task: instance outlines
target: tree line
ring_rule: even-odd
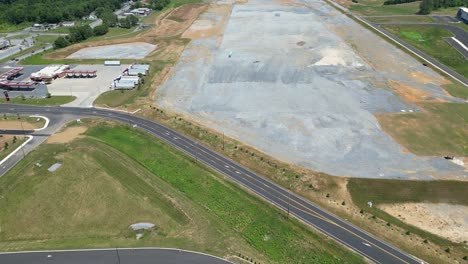
[[[454,7],[463,6],[468,6],[468,0],[423,0],[420,5],[420,9],[419,13],[422,14],[430,14],[432,10],[436,10],[442,8]]]
[[[52,0],[0,0],[0,23],[19,24],[24,22],[41,23],[57,23],[61,21],[72,20],[76,20],[88,15],[96,9],[96,8],[101,7],[112,10],[118,9],[125,0]]]
[[[100,9],[96,9],[96,15],[104,22],[100,25],[95,27],[94,29],[87,25],[72,27],[69,29],[70,33],[66,36],[57,38],[54,43],[54,48],[57,49],[66,47],[72,44],[81,42],[93,36],[99,36],[104,35],[109,32],[109,27],[117,27],[130,28],[138,24],[139,20],[138,18],[132,15],[128,16],[124,18],[120,19],[109,9]]]
[[[436,10],[442,8],[454,7],[463,6],[468,6],[468,0],[422,0],[420,4],[420,8],[419,13],[420,14],[426,15],[431,13],[431,11]],[[383,5],[394,5],[418,1],[420,0],[386,0]]]

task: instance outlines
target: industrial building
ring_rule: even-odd
[[[120,66],[121,64],[121,62],[119,61],[104,61],[104,65],[107,66]]]
[[[47,87],[45,83],[32,81],[15,81],[13,80],[23,74],[20,72],[25,69],[21,67],[17,67],[10,70],[0,75],[0,91],[5,97],[7,96],[11,98],[22,96],[33,98],[41,97],[45,97],[47,95],[48,91]]]
[[[463,21],[463,22],[468,24],[468,8],[464,7],[462,7],[458,10],[457,14],[457,18],[458,18]]]
[[[31,80],[41,82],[50,83],[55,79],[63,77],[65,75],[66,71],[70,69],[69,65],[50,65],[37,72],[31,74],[31,77],[30,75]]]
[[[11,47],[11,44],[9,40],[5,39],[1,38],[3,39],[0,39],[0,49],[4,49],[9,47],[10,45]]]
[[[66,71],[65,72],[65,77],[68,78],[93,78],[97,77],[97,70],[68,70]]]
[[[132,64],[129,68],[124,71],[124,74],[131,76],[137,76],[141,74],[141,75],[145,76],[148,74],[149,68],[150,66],[147,64]]]
[[[150,65],[148,64],[133,64],[127,68],[123,71],[123,75],[118,77],[114,79],[112,85],[111,83],[111,88],[114,89],[133,89],[140,83],[140,79],[139,75],[142,74],[140,75],[146,76],[149,70]]]
[[[149,15],[152,10],[148,8],[136,8],[138,9],[134,9],[128,12],[124,13],[124,15],[132,15],[145,16]]]

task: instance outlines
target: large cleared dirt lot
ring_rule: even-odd
[[[157,90],[157,103],[198,120],[208,126],[253,146],[277,158],[330,174],[360,177],[397,178],[467,177],[463,167],[442,159],[417,157],[409,153],[383,132],[373,114],[385,112],[417,111],[412,103],[403,102],[395,92],[399,86],[406,85],[422,91],[426,99],[453,101],[439,86],[445,82],[440,76],[321,1],[280,1],[254,0],[244,4],[234,5],[231,12],[224,12],[218,7],[210,7],[188,31],[194,39],[186,49],[168,81]],[[217,32],[224,22],[223,16],[230,16],[223,31]]]

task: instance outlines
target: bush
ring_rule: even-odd
[[[464,256],[463,259],[464,260],[468,260],[468,256]]]
[[[62,37],[58,37],[54,42],[54,48],[57,49],[63,48],[69,46],[71,44],[66,38]]]
[[[46,95],[46,98],[51,98],[52,97],[51,93],[48,92]]]
[[[405,233],[406,235],[410,235],[411,234],[410,231],[406,231]]]
[[[108,28],[107,24],[101,24],[103,25],[96,26],[93,30],[93,34],[96,36],[101,36],[107,34],[109,31],[109,26]]]
[[[445,251],[445,252],[450,253],[450,248],[446,248]]]

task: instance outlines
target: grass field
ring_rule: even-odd
[[[3,137],[0,137],[0,161],[2,160],[11,153],[28,139],[22,136],[17,136],[17,138],[16,142],[13,143],[13,140],[8,140]],[[7,149],[4,148],[4,144],[6,141],[9,145]]]
[[[453,35],[451,32],[438,28],[428,26],[416,25],[401,25],[397,26],[383,26],[385,29],[399,37],[408,43],[419,49],[428,55],[436,59],[447,66],[453,69],[465,77],[468,77],[468,64],[466,59],[456,50],[449,45],[443,38],[446,37],[452,37]]]
[[[77,98],[74,96],[53,96],[50,98],[25,98],[24,100],[21,98],[11,98],[9,103],[12,104],[24,104],[29,105],[48,106],[52,106],[65,104],[71,102]],[[6,102],[1,102],[4,103]]]
[[[264,263],[270,262],[289,263],[305,262],[326,263],[363,263],[362,259],[329,239],[313,233],[295,220],[286,218],[283,213],[241,189],[236,185],[209,171],[205,167],[142,131],[122,126],[101,123],[85,132],[87,136],[67,144],[46,144],[30,154],[6,175],[0,179],[0,220],[2,227],[0,234],[0,250],[9,250],[48,248],[61,248],[135,246],[168,246],[198,250],[218,255],[242,253]],[[159,226],[140,240],[134,240],[135,232],[129,230],[128,224],[147,220]],[[62,167],[53,173],[47,172],[47,167],[56,162],[63,163]],[[38,161],[43,167],[34,166]]]
[[[384,0],[358,0],[359,3],[350,5],[349,9],[355,13],[364,16],[373,16],[394,15],[415,15],[419,10],[419,2],[415,2],[395,5],[383,5]]]
[[[457,82],[455,82],[451,84],[447,84],[442,86],[450,95],[464,99],[468,99],[468,88],[461,84]]]
[[[425,110],[421,113],[413,113],[381,114],[377,115],[380,124],[387,133],[403,146],[417,155],[430,156],[436,155],[437,156],[451,155],[460,156],[468,156],[468,147],[467,143],[468,133],[468,104],[442,103],[421,103],[420,106]]]
[[[401,16],[395,15],[397,16],[377,17],[367,17],[366,19],[372,22],[377,23],[429,23],[436,23],[436,21],[430,16],[423,16],[419,15],[409,16],[410,15]]]
[[[468,182],[452,181],[417,181],[395,180],[363,179],[353,178],[348,181],[348,189],[355,204],[366,211],[392,224],[402,227],[411,232],[427,238],[442,245],[454,244],[444,239],[406,224],[377,208],[378,204],[408,203],[406,202],[427,203],[446,203],[462,205],[468,205],[468,197],[465,192],[468,188]],[[370,209],[366,203],[371,200],[374,206]]]

